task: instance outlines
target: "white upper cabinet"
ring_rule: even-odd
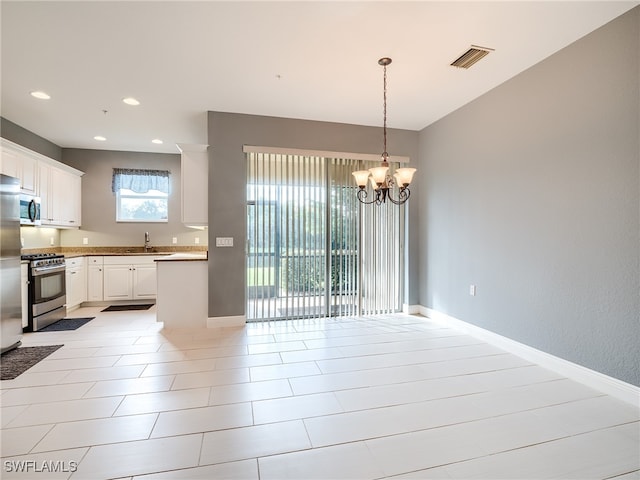
[[[83,172],[57,161],[0,137],[2,152],[0,170],[4,174],[16,177],[21,180],[21,192],[38,195],[41,199],[41,217],[43,225],[56,227],[77,228],[81,226],[81,178]]]
[[[176,144],[181,153],[181,215],[182,223],[188,226],[207,226],[208,222],[208,145],[192,144]]]
[[[72,171],[48,163],[40,162],[39,167],[39,195],[41,199],[41,216],[43,225],[61,227],[76,228],[81,226],[81,177]]]
[[[80,227],[81,223],[81,177],[60,169],[53,167],[50,171],[50,180],[48,190],[48,201],[49,205],[48,212],[51,216],[51,223],[58,226],[71,227]]]
[[[24,151],[25,149],[18,149],[14,148],[7,142],[3,139],[2,145],[1,164],[0,173],[20,179],[21,192],[36,195],[37,193],[37,160]]]

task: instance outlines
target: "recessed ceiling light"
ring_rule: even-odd
[[[35,98],[47,100],[51,98],[50,95],[45,92],[41,91],[33,91],[29,93]]]
[[[122,99],[122,101],[127,104],[132,106],[136,106],[140,105],[140,102],[136,99],[132,97],[127,97]]]
[[[93,138],[98,141],[106,141],[106,138],[104,136],[96,135],[98,136],[94,136]]]
[[[153,138],[152,143],[157,144],[163,144],[163,141],[160,139],[154,139]]]

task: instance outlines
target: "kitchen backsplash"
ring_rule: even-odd
[[[58,247],[61,245],[60,230],[53,228],[28,226],[20,228],[21,234],[22,248],[27,249],[54,247]]]
[[[43,227],[21,227],[22,249],[27,250],[37,249],[43,252],[50,248],[55,250],[57,248],[110,248],[119,247],[131,249],[144,246],[144,231],[135,232],[130,235],[108,235],[103,233],[80,230],[68,230]],[[206,251],[208,242],[208,232],[204,230],[197,230],[169,235],[158,233],[151,229],[150,247],[157,250],[168,251]]]

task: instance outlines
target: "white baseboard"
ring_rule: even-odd
[[[613,397],[638,407],[640,403],[640,388],[622,381],[571,362],[536,349],[516,341],[435,310],[421,306],[418,307],[419,313],[436,322],[462,330],[469,334],[536,364],[579,382]]]
[[[244,326],[246,323],[246,317],[243,315],[239,316],[213,317],[209,317],[207,320],[207,328],[229,327],[233,327]]]
[[[420,312],[421,306],[419,305],[415,305],[403,304],[402,311],[405,314],[410,314],[408,315],[414,314],[418,314],[422,312]]]

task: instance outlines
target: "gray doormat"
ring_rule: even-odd
[[[27,370],[52,353],[64,345],[52,345],[49,346],[20,347],[5,353],[0,356],[0,380],[10,380],[14,379]]]
[[[83,317],[81,318],[67,318],[59,320],[43,328],[38,330],[37,332],[41,332],[62,331],[75,330],[87,323],[96,317]]]
[[[153,304],[133,304],[131,305],[112,305],[102,310],[102,312],[116,311],[139,310],[146,310],[153,306]]]

